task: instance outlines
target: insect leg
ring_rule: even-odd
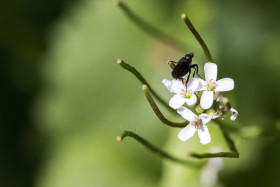
[[[194,76],[196,71],[196,74],[201,78],[202,78],[198,73],[198,65],[196,64],[194,64],[190,66],[190,68],[194,68],[195,70],[194,75],[193,73],[193,78]]]
[[[196,71],[193,72],[193,78],[195,75]]]
[[[190,69],[188,72],[189,73],[185,84],[186,88],[187,91],[187,84],[189,80],[191,73]]]

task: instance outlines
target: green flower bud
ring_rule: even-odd
[[[199,114],[204,112],[205,110],[199,105],[198,104],[195,108],[196,112]]]
[[[210,109],[205,112],[209,115],[214,114],[216,111],[215,110],[211,108],[212,109]]]

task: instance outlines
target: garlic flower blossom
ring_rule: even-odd
[[[198,116],[196,115],[190,110],[184,107],[182,107],[177,110],[177,111],[181,116],[190,122],[186,127],[179,132],[178,137],[180,140],[185,141],[192,137],[195,133],[197,131],[198,131],[198,135],[202,144],[207,144],[211,142],[211,138],[210,134],[206,125],[211,120],[211,116],[210,116],[207,114],[203,113]]]
[[[177,109],[181,107],[185,103],[190,106],[195,104],[197,100],[197,96],[193,93],[198,90],[197,89],[200,83],[197,78],[191,78],[187,84],[187,89],[185,85],[186,84],[183,84],[182,80],[174,80],[170,81],[165,79],[161,82],[167,87],[167,89],[171,92],[176,94],[171,98],[169,102],[169,106],[175,109]]]
[[[211,108],[214,98],[214,92],[220,92],[229,91],[234,89],[234,83],[233,79],[229,78],[224,78],[217,81],[217,65],[214,63],[207,62],[209,63],[205,63],[204,67],[205,77],[205,81],[202,79],[198,79],[201,83],[203,87],[200,89],[204,91],[203,92],[201,97],[200,104],[202,108],[207,109]]]

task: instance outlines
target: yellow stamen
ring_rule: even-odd
[[[209,82],[210,83],[204,86],[206,87],[208,91],[215,91],[216,84],[217,83],[212,80],[214,79],[210,79]],[[213,81],[213,82],[212,83],[212,81]]]
[[[192,97],[192,90],[188,90],[185,94],[185,97],[189,99]]]

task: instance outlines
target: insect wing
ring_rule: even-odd
[[[176,79],[179,78],[180,78],[187,74],[189,70],[189,62],[187,61],[182,60],[181,62],[180,60],[174,68],[172,72],[172,77]]]

